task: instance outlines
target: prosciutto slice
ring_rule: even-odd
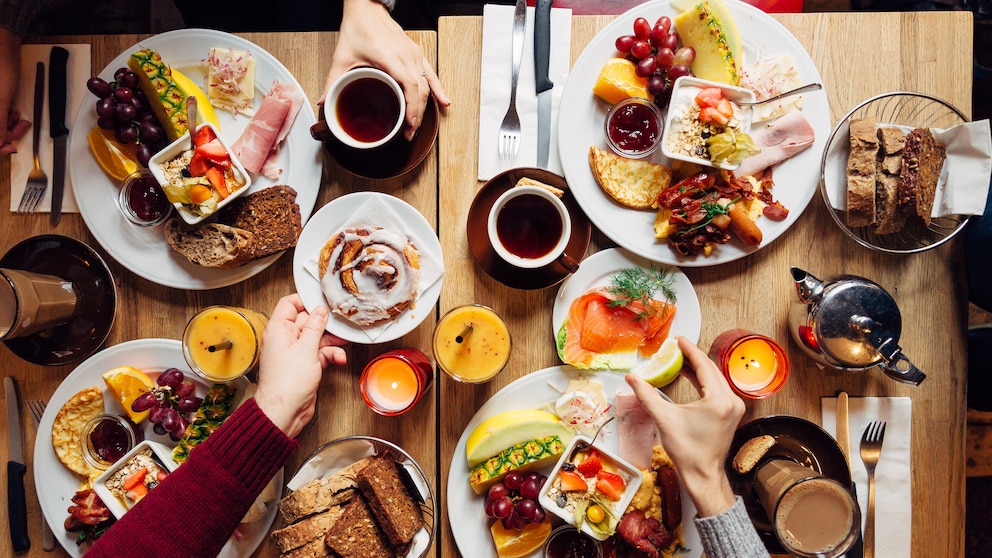
[[[277,159],[279,146],[288,134],[305,99],[302,93],[290,84],[275,82],[241,135],[232,145],[232,149],[245,168],[253,174],[261,173],[272,179],[277,179],[283,170],[278,166]]]
[[[653,451],[653,447],[660,444],[660,438],[654,420],[641,405],[634,394],[628,392],[616,394],[614,405],[619,422],[618,427],[619,456],[639,469],[646,470],[651,468]]]
[[[815,139],[815,131],[799,110],[793,110],[778,119],[761,124],[756,128],[752,128],[750,135],[761,150],[759,154],[744,159],[741,167],[732,172],[739,177],[753,175],[758,172],[788,159],[811,146]]]

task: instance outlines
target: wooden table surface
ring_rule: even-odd
[[[853,396],[899,395],[913,398],[912,452],[913,496],[912,548],[914,556],[961,556],[964,552],[964,468],[966,349],[966,302],[959,242],[915,256],[892,256],[869,251],[846,237],[829,216],[818,194],[795,225],[772,244],[744,259],[710,268],[684,268],[699,297],[703,318],[699,345],[705,349],[723,330],[740,325],[772,336],[786,344],[793,370],[783,390],[767,400],[747,402],[746,420],[773,414],[790,414],[820,424],[820,398],[845,390]],[[478,129],[482,17],[444,17],[440,19],[438,64],[442,81],[453,102],[442,124],[440,143],[440,215],[446,216],[439,229],[447,270],[440,312],[471,301],[491,306],[509,322],[514,345],[508,367],[493,382],[477,386],[441,383],[441,443],[442,495],[446,491],[449,466],[459,436],[479,406],[508,383],[532,371],[558,364],[548,319],[557,288],[534,291],[513,290],[492,279],[475,264],[462,228],[474,195],[482,184],[477,181]],[[873,95],[894,90],[921,91],[943,98],[970,115],[971,106],[971,15],[967,13],[832,13],[775,15],[807,49],[824,79],[833,123],[857,103]],[[899,304],[904,324],[900,344],[929,378],[918,388],[896,383],[877,371],[854,375],[825,375],[789,340],[786,313],[796,295],[789,269],[794,264],[823,278],[844,272],[869,277],[886,287]],[[573,63],[593,36],[613,17],[585,16],[573,18],[571,51]],[[696,397],[687,381],[680,379],[664,391],[682,403]],[[459,556],[447,522],[466,518],[446,518],[442,556]],[[595,232],[587,255],[614,244]]]
[[[385,345],[348,347],[349,365],[327,371],[321,384],[316,420],[300,435],[301,449],[286,466],[290,475],[309,452],[328,440],[351,434],[370,434],[394,441],[412,454],[433,480],[443,507],[436,556],[458,556],[444,510],[447,473],[457,440],[475,411],[505,384],[532,371],[557,364],[548,324],[555,288],[521,292],[494,281],[474,264],[463,228],[469,205],[481,184],[476,178],[481,17],[444,17],[437,32],[411,32],[430,58],[436,54],[442,81],[455,104],[444,112],[438,146],[420,169],[398,180],[369,182],[351,177],[326,156],[318,207],[345,193],[370,189],[390,193],[414,205],[437,229],[444,252],[446,275],[437,312],[407,336]],[[685,269],[699,296],[704,320],[699,344],[705,348],[727,325],[743,324],[786,341],[786,311],[794,296],[787,268],[796,264],[822,277],[850,272],[874,279],[887,288],[898,301],[905,323],[900,343],[929,377],[919,388],[903,386],[875,372],[851,376],[823,375],[790,343],[793,377],[781,393],[768,400],[748,403],[747,419],[772,414],[788,414],[820,422],[819,399],[843,389],[857,395],[905,395],[913,398],[913,555],[963,556],[964,524],[965,341],[966,302],[959,242],[916,256],[900,257],[871,253],[844,237],[816,197],[793,228],[774,243],[746,259],[712,268]],[[903,14],[803,14],[775,16],[807,47],[825,80],[833,120],[869,95],[901,88],[932,93],[971,113],[971,16],[967,13],[907,13]],[[430,335],[438,313],[471,301],[491,306],[507,320],[515,343],[507,369],[489,384],[465,385],[438,376],[431,393],[403,418],[380,418],[365,407],[357,392],[357,373],[370,358],[388,349],[410,344],[430,353]],[[102,254],[112,270],[118,290],[118,314],[105,346],[148,337],[178,338],[193,312],[210,304],[236,304],[268,311],[280,297],[294,291],[290,255],[285,255],[264,272],[235,286],[207,291],[177,291],[144,280],[111,259],[88,232],[80,215],[65,215],[59,227],[49,227],[46,215],[7,214],[0,222],[0,251],[30,236],[55,233],[81,239]],[[273,54],[297,77],[315,109],[336,37],[335,33],[241,34]],[[73,367],[41,367],[18,359],[5,347],[0,349],[0,367],[17,380],[22,401],[48,398]],[[34,37],[31,41],[91,43],[94,72],[143,37],[135,35],[108,36]],[[21,422],[30,471],[26,477],[30,534],[33,544],[29,556],[41,556],[40,512],[32,469],[35,429],[24,407]],[[573,59],[610,17],[585,16],[573,18],[572,51]],[[9,158],[0,159],[0,207],[9,207]],[[693,397],[687,383],[681,379],[665,390],[679,402]],[[613,245],[596,231],[587,254]],[[278,556],[275,546],[266,539],[256,556]],[[6,418],[0,431],[0,457],[7,458]],[[0,537],[0,555],[12,555],[8,537]]]

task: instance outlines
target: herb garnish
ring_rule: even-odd
[[[657,310],[651,303],[656,291],[661,291],[666,301],[672,304],[676,304],[676,294],[672,287],[676,277],[666,269],[659,269],[652,263],[650,270],[639,267],[623,268],[614,273],[611,278],[612,283],[606,290],[616,298],[608,303],[609,307],[626,306],[639,301],[645,309],[637,315],[637,319],[644,319],[654,314]]]

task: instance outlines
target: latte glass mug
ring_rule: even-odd
[[[777,538],[784,549],[794,556],[813,558],[833,558],[845,554],[857,540],[860,529],[860,510],[848,488],[810,468],[788,459],[772,459],[764,463],[756,470],[753,482],[758,497],[772,524]]]
[[[43,331],[65,323],[72,319],[77,309],[77,295],[71,282],[54,276],[19,270],[0,268],[0,340],[22,337]]]

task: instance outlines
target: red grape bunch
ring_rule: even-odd
[[[504,528],[509,529],[522,529],[530,523],[542,523],[545,518],[545,511],[538,503],[540,491],[547,479],[545,475],[535,472],[528,473],[526,476],[515,470],[506,475],[502,482],[489,487],[485,503],[485,512],[487,517],[500,519]]]
[[[676,31],[672,28],[672,20],[667,16],[661,16],[652,28],[647,19],[640,17],[633,22],[634,35],[624,35],[617,38],[615,44],[617,50],[630,56],[636,64],[636,74],[647,79],[647,91],[655,96],[655,103],[661,108],[665,108],[669,102],[674,81],[680,77],[691,75],[691,67],[696,55],[694,48],[687,46],[679,46],[679,38]]]
[[[132,403],[132,410],[136,412],[149,411],[148,419],[153,425],[153,431],[160,436],[168,432],[172,441],[179,441],[190,422],[189,414],[197,410],[202,402],[202,398],[195,396],[196,384],[185,376],[183,372],[175,368],[169,368],[160,374],[156,380],[156,387],[136,398]]]
[[[116,140],[122,144],[128,144],[137,142],[136,153],[138,161],[142,166],[147,166],[148,161],[153,154],[167,145],[167,135],[153,112],[143,91],[139,86],[137,75],[128,68],[122,67],[115,72],[113,83],[109,83],[101,78],[92,76],[87,82],[87,88],[99,99],[96,103],[97,124],[102,129],[114,131]]]

